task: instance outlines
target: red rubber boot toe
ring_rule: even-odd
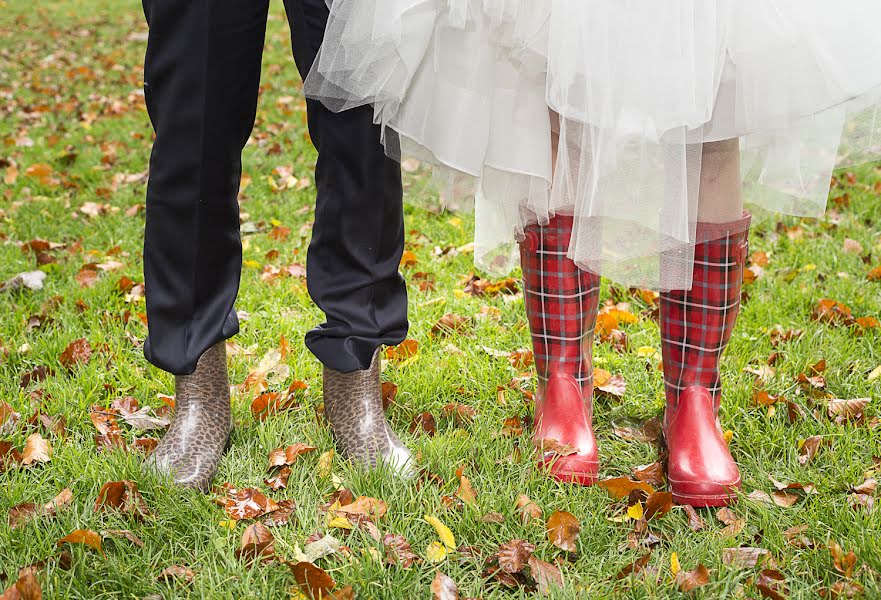
[[[667,405],[665,431],[669,453],[667,471],[670,488],[675,502],[696,507],[725,506],[736,499],[736,493],[741,487],[740,473],[725,441],[717,421],[712,395],[705,387],[689,387],[684,390],[675,406]]]
[[[590,393],[585,394],[573,375],[557,373],[550,376],[536,409],[534,441],[540,455],[538,463],[550,476],[561,482],[591,485],[597,481],[599,464],[597,444],[592,425],[592,406]],[[559,449],[562,445],[577,449],[575,454],[561,455]],[[554,446],[558,449],[541,451]]]

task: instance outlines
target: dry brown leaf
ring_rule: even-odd
[[[699,564],[694,570],[690,571],[681,570],[676,575],[676,582],[680,590],[687,593],[698,587],[708,584],[710,575],[708,570],[703,564]]]
[[[557,566],[539,559],[534,556],[530,556],[528,563],[532,576],[536,581],[539,594],[544,596],[549,595],[551,587],[563,588],[563,583],[562,574]]]
[[[48,440],[44,439],[39,433],[33,433],[27,437],[24,449],[21,455],[20,464],[24,466],[29,466],[38,463],[45,463],[49,462],[51,458],[52,450]]]
[[[0,594],[0,600],[42,600],[42,589],[36,577],[37,567],[26,567],[19,571],[18,578],[13,585],[4,592]]]
[[[448,313],[441,318],[431,329],[431,336],[445,336],[465,333],[471,326],[471,319],[458,315],[452,313]]]
[[[324,570],[308,562],[303,561],[295,564],[287,563],[292,572],[297,583],[299,590],[314,600],[318,600],[321,598],[327,598],[332,592],[336,584],[332,577]]]
[[[274,468],[284,466],[288,466],[294,464],[300,456],[316,451],[317,447],[301,443],[297,443],[284,448],[277,448],[269,453],[269,464],[266,471],[270,471]]]
[[[554,439],[537,439],[533,438],[533,444],[540,453],[545,454],[551,454],[559,456],[567,456],[578,453],[578,449]]]
[[[641,490],[649,495],[655,492],[655,489],[647,483],[640,481],[634,481],[626,477],[616,477],[599,481],[597,485],[605,489],[613,498],[618,499],[627,498],[633,490]]]
[[[270,498],[266,497],[262,492],[253,488],[247,488],[239,490],[235,488],[226,488],[226,496],[215,499],[216,504],[223,506],[228,516],[234,520],[253,519],[280,509],[280,505]]]
[[[456,475],[460,481],[459,487],[455,495],[467,504],[476,505],[476,493],[473,488],[469,479],[464,474],[464,467],[459,467],[456,472]]]
[[[671,492],[656,492],[649,495],[645,504],[644,517],[647,521],[656,517],[660,517],[668,513],[673,507],[673,500]]]
[[[541,519],[543,515],[543,511],[537,504],[524,494],[520,494],[515,504],[515,508],[521,515],[521,522],[526,525],[533,520]]]
[[[688,523],[690,528],[695,532],[700,531],[705,528],[705,523],[704,521],[693,507],[689,505],[683,505],[682,507],[685,511],[688,517]]]
[[[755,567],[761,558],[765,556],[770,556],[770,552],[766,549],[750,547],[740,547],[736,548],[727,548],[722,551],[722,557],[723,563],[738,569],[742,569]]]
[[[71,342],[59,356],[59,361],[66,369],[71,370],[76,366],[89,363],[92,353],[92,349],[88,341],[84,337]]]
[[[515,539],[501,545],[497,554],[499,567],[505,572],[512,574],[520,573],[527,564],[535,549],[534,545],[522,539]]]
[[[822,598],[829,598],[833,599],[844,598],[848,599],[852,598],[863,597],[865,593],[864,587],[860,584],[856,582],[847,580],[838,581],[828,588],[821,589],[819,593]]]
[[[386,348],[385,353],[387,359],[396,363],[401,363],[417,355],[418,353],[418,342],[412,339],[408,339],[397,346]]]
[[[626,565],[616,574],[615,578],[619,580],[634,574],[638,574],[643,571],[645,567],[648,563],[652,554],[651,550],[635,561]]]
[[[374,498],[364,496],[360,496],[352,502],[337,508],[334,512],[350,517],[363,517],[372,520],[377,520],[381,518],[386,514],[388,507],[384,501]]]
[[[124,480],[105,483],[99,491],[94,507],[94,511],[113,510],[140,520],[152,514],[139,492],[136,483],[130,480]]]
[[[243,533],[240,541],[240,545],[236,553],[236,558],[248,561],[254,561],[262,557],[268,557],[274,555],[274,537],[270,531],[259,521],[248,526]]]
[[[191,568],[180,565],[174,565],[164,569],[157,578],[160,581],[170,582],[171,581],[176,581],[185,585],[191,584],[195,577],[195,573]]]
[[[836,570],[847,578],[850,578],[852,574],[857,561],[857,557],[853,551],[845,552],[837,542],[833,541],[826,544],[833,559],[833,565]]]
[[[845,420],[855,420],[861,418],[865,408],[871,400],[870,398],[862,398],[858,399],[848,399],[850,400],[836,399],[830,400],[827,405],[827,413],[829,418]]]
[[[753,583],[757,590],[761,593],[762,597],[771,600],[785,600],[788,594],[788,590],[785,581],[785,575],[774,569],[762,569]]]
[[[555,511],[549,518],[546,525],[549,541],[557,547],[569,552],[575,552],[577,549],[577,540],[581,527],[580,522],[570,513],[563,511]]]
[[[382,539],[384,548],[386,553],[386,563],[399,566],[402,568],[407,569],[415,562],[421,559],[413,552],[410,544],[404,536],[396,534],[385,534]]]
[[[666,475],[664,465],[659,461],[646,465],[639,466],[632,469],[632,474],[636,480],[647,483],[655,487],[662,487],[666,482]]]
[[[451,578],[439,571],[438,571],[430,586],[432,597],[436,600],[459,600],[458,588],[455,582]]]
[[[264,483],[272,490],[275,491],[286,488],[290,476],[292,472],[289,466],[285,466],[266,479],[264,479]]]
[[[57,545],[60,546],[66,543],[73,544],[80,544],[88,546],[98,551],[103,557],[104,553],[102,547],[102,540],[99,534],[93,531],[78,529],[57,541]]]
[[[436,421],[434,416],[429,412],[423,412],[414,416],[409,429],[411,434],[416,435],[421,431],[430,437],[433,437],[436,433]]]
[[[727,526],[718,533],[724,537],[735,537],[740,533],[746,524],[746,520],[737,516],[729,507],[722,507],[716,512],[716,518]]]

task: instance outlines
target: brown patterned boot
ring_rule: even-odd
[[[174,417],[169,429],[148,460],[148,466],[172,477],[175,484],[207,492],[218,466],[232,430],[229,386],[225,342],[219,342],[202,354],[192,375],[176,376],[176,396]]]
[[[331,427],[337,447],[344,457],[369,468],[375,468],[381,464],[401,476],[410,477],[414,472],[414,465],[410,451],[399,439],[389,427],[384,414],[381,391],[379,350],[377,348],[369,369],[346,373],[324,367],[323,380],[325,416]]]

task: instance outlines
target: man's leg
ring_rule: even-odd
[[[383,458],[397,466],[409,462],[409,453],[389,429],[383,415],[379,387],[378,352],[381,345],[395,345],[404,340],[408,329],[406,285],[399,272],[404,240],[400,164],[386,156],[369,106],[334,114],[317,101],[308,100],[309,132],[319,154],[315,176],[318,193],[313,235],[308,254],[307,281],[311,297],[326,315],[326,322],[306,334],[306,344],[325,366],[325,410],[342,453],[371,466]],[[321,43],[328,14],[325,0],[286,0],[295,57],[301,76],[307,76]]]
[[[268,6],[268,0],[143,0],[150,31],[145,64],[145,91],[147,106],[156,133],[148,182],[144,259],[149,336],[144,347],[148,361],[176,375],[177,401],[174,422],[152,457],[152,463],[184,485],[208,489],[230,431],[229,397],[224,340],[239,331],[234,306],[242,264],[237,197],[241,170],[241,151],[250,134],[255,116]]]

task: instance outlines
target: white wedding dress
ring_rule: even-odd
[[[690,269],[665,268],[665,256],[692,256],[703,143],[739,138],[746,203],[794,215],[822,216],[833,167],[881,158],[881,0],[448,0],[329,0],[331,14],[323,46],[305,85],[306,94],[336,111],[372,103],[389,154],[399,159],[410,156],[432,164],[457,197],[471,196],[476,204],[475,245],[478,265],[495,273],[513,267],[517,240],[528,223],[545,223],[556,213],[576,216],[569,256],[580,266],[627,285],[677,290],[690,287]],[[559,132],[556,167],[552,165],[552,132]]]

